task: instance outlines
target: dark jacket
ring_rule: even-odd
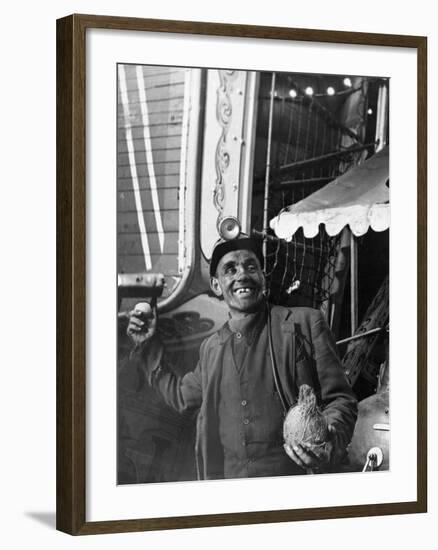
[[[336,449],[341,452],[345,450],[352,437],[357,414],[357,403],[340,362],[333,337],[320,311],[309,308],[287,308],[274,305],[271,309],[271,329],[275,359],[283,391],[290,405],[296,403],[299,385],[306,384],[313,387],[329,423],[336,428],[337,436]],[[161,358],[162,350],[160,346],[148,350],[146,374],[151,384],[159,390],[168,404],[181,411],[189,409],[199,408],[197,420],[196,451],[198,474],[199,479],[220,479],[224,477],[223,466],[223,452],[220,440],[217,414],[219,401],[220,377],[226,332],[223,328],[201,343],[199,363],[194,371],[179,379],[161,366]],[[266,356],[267,368],[271,368],[270,357]],[[261,330],[268,330],[267,325]]]

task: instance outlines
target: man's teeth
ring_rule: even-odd
[[[236,290],[236,293],[240,295],[243,294],[247,294],[253,291],[252,290],[251,288],[240,288]]]

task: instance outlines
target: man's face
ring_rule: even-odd
[[[263,273],[258,259],[254,252],[247,250],[238,250],[229,252],[222,257],[218,264],[216,276],[211,278],[210,284],[213,291],[218,297],[223,296],[224,300],[228,306],[231,313],[250,313],[256,311],[263,299],[264,279]]]

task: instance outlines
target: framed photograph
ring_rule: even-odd
[[[57,21],[57,529],[73,535],[426,512],[427,508],[426,368],[427,42],[425,37],[83,15],[72,15]]]

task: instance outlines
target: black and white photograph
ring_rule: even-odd
[[[390,196],[389,171],[389,78],[384,75],[333,74],[293,72],[293,59],[290,72],[277,72],[118,63],[116,68],[117,96],[117,236],[117,409],[117,485],[305,475],[346,474],[362,471],[364,476],[390,470],[389,267]]]
[[[238,2],[81,0],[40,3],[20,1],[5,3],[3,32],[2,141],[2,309],[2,545],[3,549],[84,550],[156,549],[165,550],[274,550],[275,546],[303,550],[375,549],[413,550],[421,540],[434,540],[438,522],[438,432],[435,428],[438,349],[434,344],[434,308],[438,303],[438,255],[433,253],[438,231],[438,169],[433,152],[438,149],[438,28],[432,2],[405,3],[369,1],[363,7],[346,0],[303,2]]]

